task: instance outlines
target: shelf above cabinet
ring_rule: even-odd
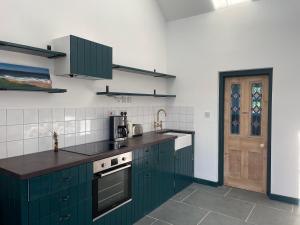
[[[0,41],[0,50],[10,51],[15,52],[21,53],[38,56],[49,58],[55,58],[62,57],[66,56],[66,53],[54,51],[49,50],[40,48],[23,45],[19,44],[2,41]]]
[[[144,75],[150,76],[163,78],[170,79],[175,79],[176,77],[176,76],[168,74],[161,73],[154,71],[150,71],[137,68],[130,67],[121,65],[113,64],[113,70],[117,70],[122,71],[133,73]]]
[[[16,88],[12,87],[14,88],[0,88],[0,91],[18,91],[33,92],[37,92],[54,93],[64,93],[68,91],[66,89],[50,88],[26,88],[20,87]]]

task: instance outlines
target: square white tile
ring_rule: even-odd
[[[58,138],[58,148],[60,149],[65,147],[65,135],[59,135]]]
[[[6,140],[6,126],[0,126],[0,142],[5,142]]]
[[[23,140],[21,140],[17,141],[7,142],[7,153],[8,157],[11,157],[23,155]]]
[[[21,109],[8,109],[7,112],[7,125],[19,125],[23,124],[23,110]]]
[[[25,125],[24,126],[24,139],[37,138],[39,133],[39,128],[38,124],[27,124]]]
[[[85,131],[88,132],[92,130],[92,128],[93,120],[85,120]]]
[[[33,138],[35,139],[30,139],[24,140],[24,155],[26,154],[37,153],[38,151],[38,146],[39,148],[38,142],[38,138]]]
[[[23,138],[23,125],[13,125],[11,126],[7,126],[6,135],[6,137],[7,141],[11,141],[22,140]]]
[[[7,155],[6,142],[2,142],[4,143],[0,143],[0,159],[7,158]]]
[[[76,131],[76,125],[75,121],[66,121],[65,124],[65,134],[74,134]]]
[[[56,108],[54,109],[53,110],[53,122],[58,122],[65,121],[65,112],[64,108]]]
[[[84,131],[86,131],[86,127],[85,124],[86,126],[85,120],[80,120],[82,121],[76,121],[76,133],[86,132]]]
[[[85,136],[86,140],[85,139],[86,143],[91,143],[97,141],[95,140],[96,136],[96,132],[94,131],[88,131],[90,132],[86,132]]]
[[[52,123],[40,123],[39,126],[39,137],[43,137],[52,136],[53,134],[53,127]]]
[[[97,118],[96,114],[97,116],[96,112],[96,108],[86,108],[86,119],[95,119]]]
[[[74,146],[76,143],[76,139],[75,134],[68,134],[66,135],[65,136],[65,147]]]
[[[50,109],[39,109],[39,123],[53,122],[52,121],[52,110]]]
[[[54,122],[53,125],[53,131],[54,131],[59,135],[61,135],[65,133],[65,122]]]
[[[86,117],[86,113],[85,108],[77,108],[76,111],[75,119],[78,120],[84,120]]]
[[[53,141],[52,137],[43,137],[39,138],[39,152],[47,151],[49,150],[53,150]]]
[[[6,109],[0,109],[0,125],[6,125]]]
[[[24,124],[33,124],[38,123],[38,109],[24,109]]]
[[[65,109],[65,121],[70,121],[75,120],[75,113],[76,115],[75,111],[77,110],[73,109],[67,108],[69,109]]]
[[[85,132],[83,133],[76,133],[76,145],[84,144],[85,142]]]

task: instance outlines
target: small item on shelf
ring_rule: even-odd
[[[1,63],[0,66],[0,88],[10,88],[8,87],[15,88],[19,87],[28,88],[52,88],[52,83],[50,78],[49,69],[43,68],[25,66],[10,64]]]
[[[18,65],[12,64],[0,63],[0,90],[24,91],[36,91],[54,93],[62,93],[67,91],[64,89],[52,89],[52,82],[50,76],[49,69],[45,68],[34,67]]]
[[[59,148],[58,147],[58,135],[54,130],[53,134],[54,144],[54,152],[58,152]]]

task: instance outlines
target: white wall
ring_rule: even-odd
[[[300,10],[300,0],[265,0],[242,4],[210,13],[168,23],[168,71],[179,75],[176,83],[172,86],[172,91],[177,93],[176,105],[184,103],[195,107],[194,112],[196,135],[196,149],[195,172],[197,177],[213,181],[218,181],[218,72],[222,71],[270,67],[274,67],[272,135],[272,172],[271,193],[299,198],[300,194],[300,109],[299,105],[300,91],[299,87],[300,81],[299,70],[300,48],[300,24],[299,20]],[[204,119],[204,111],[211,111],[211,119]]]
[[[130,0],[130,2],[121,0],[62,0],[46,0],[42,1],[30,0],[23,1],[15,0],[2,0],[1,4],[0,25],[1,29],[0,40],[13,42],[45,48],[53,39],[72,34],[113,47],[113,63],[143,68],[151,70],[155,68],[159,71],[166,72],[166,24],[155,1],[149,0]],[[104,90],[106,84],[111,85],[111,90],[146,92],[152,93],[154,88],[161,93],[167,92],[167,82],[163,79],[136,75],[114,71],[114,81],[91,81],[56,77],[52,73],[53,87],[69,89],[67,94],[54,94],[4,92],[0,92],[0,108],[13,107],[81,107],[119,104],[111,98],[95,95],[96,91]],[[15,53],[0,51],[0,62],[51,68],[53,72],[53,61],[39,57]],[[165,100],[150,98],[133,98],[133,105],[148,104],[164,104]]]

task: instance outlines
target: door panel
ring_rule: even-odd
[[[224,181],[225,185],[231,186],[258,192],[266,192],[266,171],[267,139],[268,135],[267,131],[268,117],[268,80],[267,76],[258,76],[256,77],[227,78],[225,82],[224,127]]]

